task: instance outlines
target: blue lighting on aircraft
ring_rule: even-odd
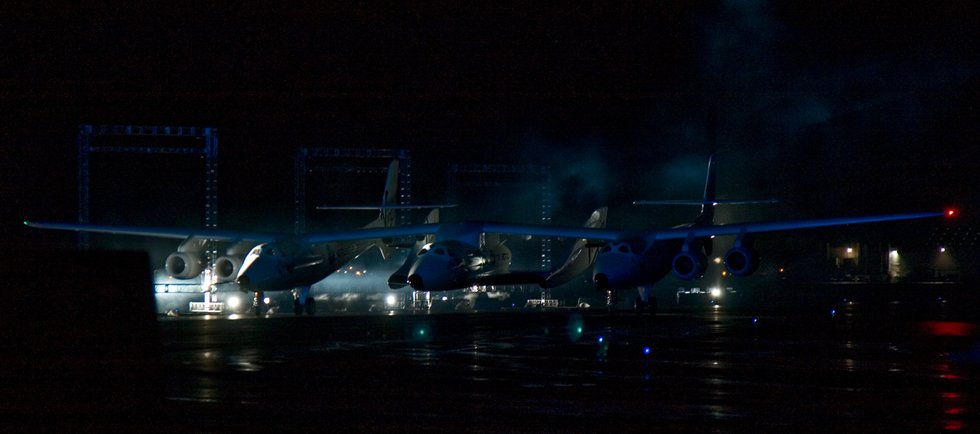
[[[651,353],[651,349],[649,346],[645,346],[643,349],[643,353],[644,355],[648,355]]]
[[[598,343],[602,343],[604,342],[604,338],[601,336],[599,336],[598,339]]]
[[[758,322],[758,317],[753,317],[752,319],[752,323],[755,324]]]
[[[831,309],[830,314],[833,318],[836,314],[836,309]]]

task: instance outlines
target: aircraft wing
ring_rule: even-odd
[[[912,213],[851,217],[752,222],[723,225],[694,226],[649,230],[630,230],[600,229],[581,227],[565,227],[538,225],[525,225],[490,223],[478,224],[483,231],[489,232],[596,240],[613,241],[635,236],[656,240],[679,239],[690,237],[700,237],[738,235],[744,233],[759,233],[867,223],[895,221],[939,217],[948,214],[944,212],[918,212]]]
[[[673,239],[682,239],[690,237],[699,237],[737,235],[744,233],[758,233],[846,225],[939,217],[947,214],[942,212],[921,212],[913,213],[852,217],[756,222],[752,222],[724,225],[715,225],[695,226],[667,229],[645,232],[648,239],[662,240]]]
[[[415,236],[444,233],[471,234],[481,232],[612,241],[634,236],[659,240],[732,235],[867,223],[927,218],[943,216],[943,211],[869,216],[742,223],[726,225],[711,225],[652,230],[624,230],[538,225],[528,225],[485,222],[471,222],[460,224],[429,224],[336,231],[295,235],[299,242],[318,243]],[[38,222],[24,221],[27,226],[44,229],[50,229],[182,239],[195,237],[226,241],[251,240],[261,242],[269,242],[279,239],[293,237],[288,233],[245,232],[208,229],[183,229]]]
[[[281,238],[281,234],[257,232],[246,232],[205,229],[169,228],[129,226],[102,225],[73,223],[57,223],[24,221],[25,226],[34,228],[99,233],[179,239],[185,239],[193,237],[232,242],[242,240],[251,240],[261,242],[269,242]]]
[[[475,239],[481,233],[501,233],[522,235],[594,239],[599,240],[616,239],[624,232],[580,227],[565,227],[538,225],[506,224],[483,222],[466,222],[464,223],[448,223],[413,225],[384,228],[373,228],[305,234],[300,236],[299,240],[311,243],[336,242],[363,239],[409,237],[435,234],[439,237],[450,239]]]

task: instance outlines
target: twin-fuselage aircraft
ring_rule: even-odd
[[[759,267],[759,256],[753,246],[754,236],[760,233],[843,225],[939,217],[948,212],[924,212],[870,216],[760,222],[714,225],[714,209],[721,201],[715,199],[715,162],[712,156],[709,160],[701,211],[692,223],[671,228],[630,230],[605,229],[607,208],[596,209],[583,228],[486,222],[436,223],[433,212],[425,225],[395,226],[394,210],[404,206],[393,205],[397,178],[397,160],[389,166],[379,217],[361,229],[303,234],[285,234],[208,230],[194,230],[79,224],[24,222],[29,226],[38,228],[173,238],[184,240],[166,262],[167,273],[176,278],[198,277],[205,265],[203,253],[209,242],[225,242],[231,246],[214,264],[219,281],[236,281],[242,291],[255,293],[254,306],[258,313],[264,291],[293,291],[295,313],[314,313],[315,305],[309,294],[310,285],[324,278],[361,253],[374,246],[390,253],[391,246],[384,240],[428,237],[388,280],[391,288],[408,286],[421,291],[443,291],[479,285],[497,285],[531,283],[552,288],[567,282],[591,266],[595,289],[611,294],[624,289],[639,289],[638,304],[649,303],[651,286],[670,273],[683,280],[697,279],[704,275],[714,236],[736,236],[735,244],[723,256],[724,266],[732,276],[748,276]],[[500,234],[577,239],[567,261],[554,270],[511,271],[511,252],[500,239]]]

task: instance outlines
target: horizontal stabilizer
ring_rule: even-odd
[[[712,205],[739,205],[762,204],[773,204],[781,202],[777,199],[760,199],[758,200],[716,200],[712,201],[692,200],[640,200],[632,202],[635,205],[689,205],[693,206]]]
[[[419,209],[442,208],[452,208],[458,206],[457,204],[434,204],[430,205],[378,205],[370,206],[372,205],[358,206],[317,206],[316,210],[375,210],[392,209],[396,210],[403,209]]]

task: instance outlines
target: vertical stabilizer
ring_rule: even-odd
[[[440,213],[439,208],[435,208],[430,211],[425,219],[424,224],[439,224],[439,219]],[[435,242],[435,233],[431,234],[427,234],[423,241],[423,245]],[[422,246],[417,246],[416,250],[421,247]]]
[[[713,224],[714,212],[716,197],[716,163],[713,155],[710,155],[708,163],[708,167],[704,192],[702,200],[702,207],[700,215],[695,220],[695,225],[697,226]]]
[[[398,192],[399,164],[397,159],[393,159],[390,163],[387,170],[387,176],[382,196],[380,210],[378,218],[364,227],[366,228],[389,227],[396,227],[396,209],[390,207],[398,204]]]

